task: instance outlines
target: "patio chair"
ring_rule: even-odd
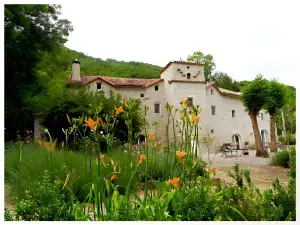
[[[240,156],[245,155],[245,156],[248,155],[249,157],[249,150],[248,152],[249,148],[249,142],[245,142],[245,147],[243,149],[239,149],[242,151],[240,155]]]
[[[223,149],[224,147],[221,157],[225,156],[226,157],[227,157],[229,152],[231,152],[231,147],[230,143],[223,143]]]

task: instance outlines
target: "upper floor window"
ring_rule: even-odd
[[[187,73],[187,79],[190,79],[191,75],[190,73]]]
[[[140,93],[140,97],[144,97],[144,96],[143,92],[141,95]]]
[[[232,110],[232,118],[235,118],[235,110]]]
[[[158,91],[159,89],[159,87],[157,86],[155,86],[155,91]]]
[[[212,96],[214,94],[214,90],[212,89],[210,91]]]
[[[211,106],[212,115],[216,115],[216,106]]]
[[[187,97],[189,107],[190,106],[194,105],[193,104],[193,98],[191,97]]]
[[[159,103],[155,103],[154,106],[154,112],[156,113],[160,113],[160,104]]]
[[[101,83],[97,83],[97,90],[102,90],[102,84]]]

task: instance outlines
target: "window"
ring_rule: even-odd
[[[190,106],[194,105],[193,104],[193,98],[191,97],[187,97],[189,107]]]
[[[158,86],[155,86],[155,91],[158,91]]]
[[[190,73],[187,73],[187,79],[190,79],[191,75]]]
[[[261,120],[263,120],[263,113],[261,113]]]
[[[211,128],[211,133],[214,134],[214,130],[212,129]]]
[[[191,67],[187,66],[187,70],[188,69]]]
[[[140,97],[144,97],[144,94],[140,94]]]
[[[97,83],[97,90],[101,90],[102,88],[102,84],[101,83]]]
[[[232,118],[235,118],[235,110],[232,110]]]
[[[216,106],[211,106],[212,114],[212,115],[216,115]]]
[[[155,104],[154,105],[154,112],[156,113],[160,113],[160,105],[161,104],[157,103]]]
[[[212,96],[214,94],[214,90],[212,89],[210,91]]]

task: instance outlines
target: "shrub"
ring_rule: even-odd
[[[289,163],[290,159],[289,152],[287,150],[283,150],[278,152],[271,158],[271,165],[277,166],[281,166],[287,168],[289,167]]]
[[[15,216],[16,220],[35,221],[55,221],[60,220],[71,221],[75,220],[73,213],[74,200],[73,196],[65,191],[62,191],[62,187],[61,183],[54,182],[56,183],[54,184],[51,182],[49,172],[45,171],[43,179],[41,182],[34,182],[37,187],[34,192],[26,191],[26,198],[21,200],[17,198],[16,199]]]

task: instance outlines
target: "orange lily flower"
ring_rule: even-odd
[[[184,105],[188,105],[188,99],[186,98],[182,98],[182,104]]]
[[[98,124],[102,124],[103,122],[104,121],[100,118],[98,118],[97,121]]]
[[[113,174],[110,179],[111,181],[111,182],[115,180],[116,179],[116,175],[114,174]]]
[[[106,166],[104,162],[104,154],[101,153],[100,156],[100,162],[103,167],[107,167]]]
[[[143,160],[144,162],[146,158],[142,153],[140,156],[139,166],[142,162],[143,164]]]
[[[194,124],[198,124],[200,119],[200,114],[199,116],[193,115],[193,118]]]
[[[176,155],[179,161],[183,166],[184,162],[183,164],[183,157],[184,159],[185,153],[183,152],[176,152]]]
[[[180,182],[180,178],[174,177],[176,178],[170,179],[167,181],[174,186],[176,188],[178,188]]]
[[[117,108],[115,107],[117,106],[114,106],[115,112],[116,110],[116,115],[120,114],[120,113],[124,112],[124,110],[122,106],[121,106]]]
[[[91,129],[95,131],[96,130],[96,126],[98,122],[96,121],[95,121],[89,117],[87,121],[86,119],[85,122]]]
[[[215,174],[216,170],[216,168],[211,168],[213,169],[209,169],[209,172],[213,174]]]
[[[149,134],[148,132],[148,136],[149,140],[154,140],[155,138],[155,133],[154,132],[150,132]]]
[[[42,145],[44,147],[49,151],[51,151],[51,146],[50,142],[43,142]],[[56,139],[53,144],[54,147],[56,143]],[[53,149],[52,149],[53,152],[57,151]]]

